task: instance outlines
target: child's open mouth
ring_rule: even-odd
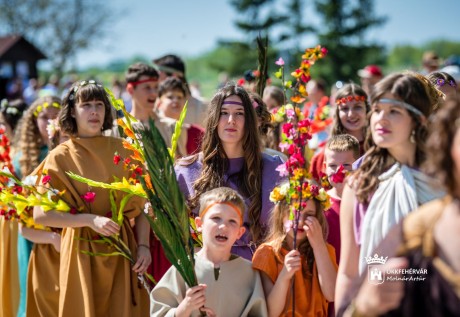
[[[228,236],[227,238],[225,235],[217,234],[219,235],[215,235],[217,236],[215,237],[217,241],[224,242],[228,240]]]

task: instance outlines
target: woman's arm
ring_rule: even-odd
[[[71,227],[72,228],[89,227],[98,233],[106,236],[110,236],[119,232],[120,228],[118,224],[106,217],[83,213],[74,215],[69,213],[59,212],[52,210],[44,212],[42,208],[35,205],[33,214],[34,214],[35,223],[50,227],[59,228]]]
[[[356,243],[353,227],[353,218],[355,195],[354,191],[347,183],[343,190],[340,212],[341,247],[341,257],[338,272],[335,293],[335,306],[337,310],[341,305],[346,293],[349,291],[352,284],[353,279],[359,275],[358,266],[359,268],[359,247]]]
[[[144,273],[147,269],[151,262],[150,244],[149,240],[150,236],[150,226],[146,217],[146,216],[141,213],[135,219],[135,226],[136,236],[138,244],[137,255],[137,260],[132,269],[138,273]]]
[[[52,244],[56,251],[60,253],[60,247],[61,237],[59,233],[29,228],[25,227],[23,224],[19,223],[19,233],[25,238],[30,241],[34,243],[41,244]]]

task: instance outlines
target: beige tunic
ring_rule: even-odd
[[[266,303],[259,273],[252,269],[252,265],[250,261],[239,257],[221,264],[217,281],[215,277],[214,264],[201,256],[196,256],[195,270],[199,284],[206,284],[206,302],[205,306],[211,308],[219,317],[252,316],[262,317],[267,315]],[[155,287],[151,294],[151,316],[169,316],[174,317],[176,309],[185,296],[188,287],[175,267],[171,267]],[[194,311],[191,316],[200,316],[199,311]]]

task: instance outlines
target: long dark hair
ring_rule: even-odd
[[[244,162],[242,171],[238,176],[238,192],[249,199],[248,214],[250,231],[254,242],[260,241],[261,235],[261,227],[259,222],[260,218],[262,201],[261,195],[262,187],[261,181],[262,177],[262,155],[260,149],[260,140],[257,125],[257,117],[250,98],[245,89],[233,83],[229,83],[218,91],[212,99],[208,108],[208,116],[206,120],[206,129],[202,144],[202,170],[200,175],[193,185],[195,191],[195,195],[189,199],[189,207],[193,209],[198,206],[200,196],[205,192],[214,188],[225,186],[224,179],[224,175],[228,168],[228,158],[222,146],[218,133],[218,127],[223,100],[233,95],[239,96],[243,104],[245,116],[243,142]],[[198,155],[179,161],[179,164],[186,165],[191,163],[197,159]]]

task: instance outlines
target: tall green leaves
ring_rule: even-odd
[[[190,231],[190,227],[188,213],[183,195],[177,182],[173,164],[173,160],[161,135],[155,125],[153,120],[149,120],[149,129],[135,129],[135,133],[141,136],[141,140],[146,161],[145,162],[150,179],[153,188],[149,188],[144,178],[140,179],[153,209],[154,217],[146,216],[152,228],[162,245],[168,260],[173,264],[190,287],[197,285],[197,281],[194,269],[194,263],[193,246]]]

